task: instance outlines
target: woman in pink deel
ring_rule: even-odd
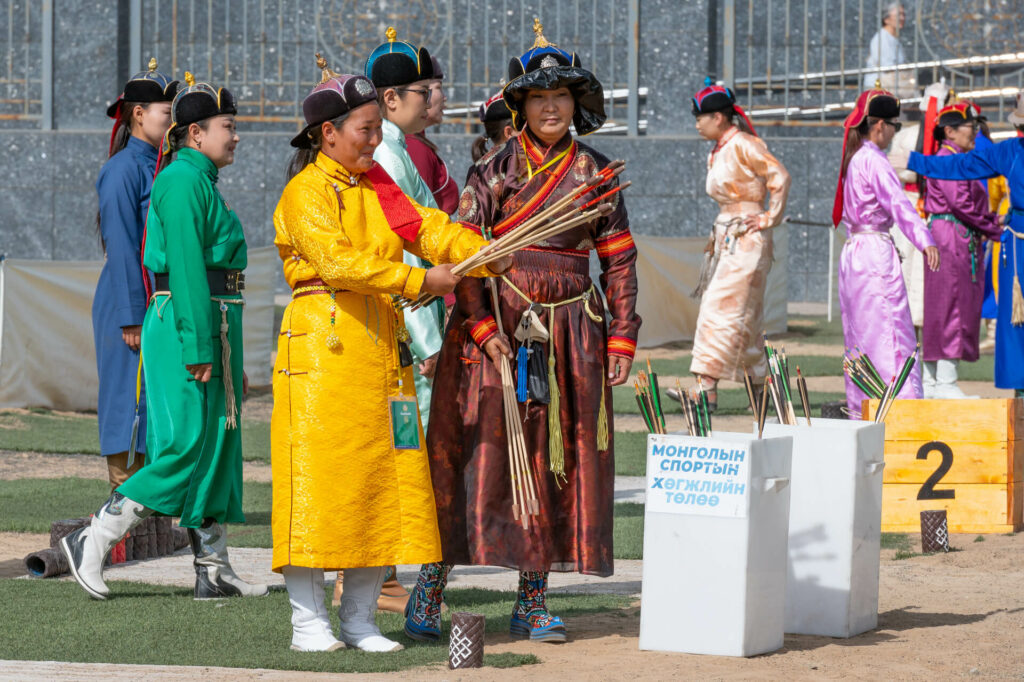
[[[877,88],[862,93],[844,123],[845,131],[842,162],[833,210],[833,225],[846,225],[848,237],[840,258],[838,285],[845,344],[848,349],[858,349],[869,357],[885,382],[889,382],[915,349],[917,342],[898,256],[889,231],[895,224],[926,258],[928,268],[934,272],[939,269],[939,253],[931,234],[903,191],[902,185],[884,152],[899,129],[900,102],[892,93]],[[865,395],[846,377],[847,405],[852,418],[858,418]],[[921,371],[915,367],[899,394],[899,398],[922,398]]]

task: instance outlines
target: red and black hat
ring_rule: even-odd
[[[322,71],[321,80],[306,97],[302,102],[303,115],[307,125],[300,133],[291,140],[291,146],[299,148],[310,148],[312,144],[312,132],[324,122],[334,120],[367,103],[377,102],[377,90],[369,79],[360,75],[337,74],[329,68],[325,59],[317,52],[317,65]]]
[[[583,68],[577,54],[563,50],[544,38],[540,21],[535,18],[533,28],[536,38],[532,47],[519,57],[509,60],[508,81],[502,93],[511,115],[513,127],[521,131],[527,123],[522,108],[528,90],[551,90],[565,87],[570,90],[576,103],[573,122],[578,134],[585,135],[598,130],[607,118],[604,109],[603,87],[592,73]]]
[[[962,100],[942,108],[938,113],[935,123],[935,127],[936,131],[947,126],[959,126],[968,123],[974,123],[984,119],[980,115],[981,109],[975,104],[967,100]]]
[[[737,104],[735,95],[731,89],[723,85],[715,84],[708,76],[705,80],[705,87],[691,98],[691,108],[694,116],[716,112],[733,113],[742,117],[752,133],[756,134],[753,124],[742,108]]]
[[[157,62],[156,58],[151,58],[148,64],[147,71],[143,71],[136,74],[127,82],[121,95],[107,107],[106,115],[111,118],[119,118],[121,114],[120,109],[123,102],[149,103],[154,102],[172,102],[177,92],[178,81],[170,78],[157,70]]]
[[[232,93],[224,87],[216,89],[208,83],[197,83],[193,75],[186,70],[184,77],[186,85],[178,90],[171,107],[171,124],[165,137],[164,155],[172,151],[171,132],[176,128],[187,127],[192,124],[220,115],[237,115],[237,105]]]
[[[845,159],[848,140],[850,130],[857,128],[869,117],[884,119],[897,118],[900,114],[900,100],[891,92],[878,88],[874,88],[861,93],[856,102],[854,108],[844,121],[844,139],[841,159]],[[837,227],[842,219],[844,199],[843,192],[845,184],[846,168],[841,164],[832,213],[833,225]]]
[[[386,34],[387,41],[373,50],[366,61],[364,69],[365,77],[371,80],[377,89],[407,85],[414,82],[439,77],[434,74],[432,58],[428,50],[422,46],[418,48],[410,43],[397,40],[397,33],[394,27],[388,27]]]
[[[499,92],[491,97],[480,105],[478,115],[479,119],[483,124],[492,121],[507,120],[512,118],[512,114],[507,105],[503,97],[503,93]]]

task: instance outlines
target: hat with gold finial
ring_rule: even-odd
[[[141,103],[162,102],[169,102],[173,100],[177,90],[178,81],[170,78],[157,70],[157,62],[156,58],[151,58],[148,63],[147,70],[136,73],[126,84],[118,99],[109,105],[106,111],[107,116],[111,118],[119,118],[121,114],[121,106],[123,102]]]
[[[417,81],[435,78],[433,63],[429,51],[423,47],[418,47],[408,42],[397,40],[397,30],[393,27],[388,27],[386,34],[386,41],[374,49],[366,60],[364,73],[378,89],[407,85]]]
[[[171,125],[166,134],[164,154],[174,151],[171,146],[171,131],[177,128],[185,127],[219,115],[237,115],[237,104],[231,92],[226,88],[215,88],[210,84],[196,81],[192,73],[187,70],[184,75],[185,85],[180,88],[172,103],[171,112]]]
[[[290,141],[291,146],[299,148],[311,148],[313,140],[313,130],[327,121],[336,120],[362,105],[376,102],[377,90],[369,79],[361,75],[339,74],[330,69],[326,60],[321,54],[316,53],[316,63],[321,72],[321,80],[304,99],[302,104],[303,114],[306,124],[305,128]]]
[[[569,89],[576,102],[573,124],[578,134],[585,135],[600,128],[607,117],[604,110],[603,88],[595,76],[583,67],[578,54],[560,48],[544,36],[542,23],[535,17],[533,27],[535,40],[532,46],[519,57],[510,59],[508,70],[508,82],[503,90],[504,98],[512,114],[513,126],[519,131],[527,125],[522,108],[528,90],[552,90],[564,87]]]

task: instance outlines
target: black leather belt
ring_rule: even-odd
[[[206,274],[211,295],[237,294],[245,289],[245,277],[242,270],[207,270]],[[159,291],[169,291],[169,273],[155,273],[155,288]]]

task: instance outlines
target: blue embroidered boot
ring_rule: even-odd
[[[441,563],[430,563],[422,566],[414,589],[408,600],[405,610],[406,619],[404,629],[407,636],[417,641],[432,642],[440,639],[441,629],[441,609],[444,591],[451,566]]]
[[[520,572],[519,595],[510,622],[510,632],[512,636],[538,641],[553,642],[565,642],[567,638],[565,625],[559,617],[550,615],[546,607],[546,597],[548,572]]]

